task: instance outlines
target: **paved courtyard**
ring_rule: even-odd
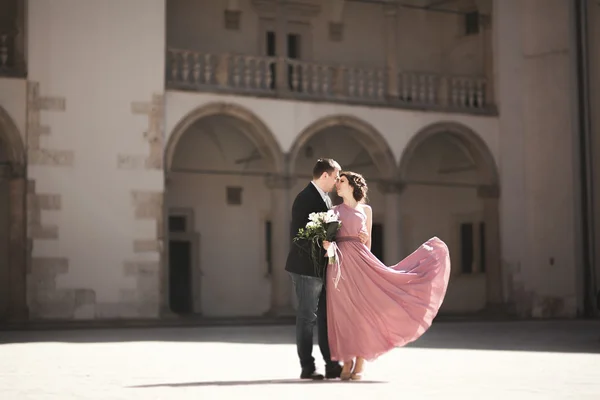
[[[405,348],[395,350],[367,366],[365,380],[361,382],[326,381],[313,383],[297,380],[299,370],[295,354],[293,326],[264,326],[258,327],[107,329],[59,331],[0,331],[0,400],[83,399],[197,399],[252,399],[256,398],[291,399],[351,398],[364,399],[545,399],[600,399],[600,321],[536,322],[438,322],[417,342]]]

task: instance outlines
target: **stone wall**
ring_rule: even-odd
[[[93,315],[93,305],[95,301],[95,292],[90,289],[73,288],[67,289],[58,288],[56,280],[58,276],[68,274],[69,270],[69,261],[68,257],[42,255],[43,251],[37,251],[36,247],[45,245],[49,242],[56,243],[59,239],[59,227],[57,223],[46,222],[42,215],[48,212],[59,213],[62,209],[61,195],[57,193],[40,193],[36,188],[36,165],[48,168],[73,168],[75,161],[73,150],[55,149],[42,144],[42,138],[51,135],[51,127],[43,122],[42,112],[64,112],[66,108],[66,101],[64,97],[41,96],[39,82],[29,82],[27,102],[27,153],[30,170],[26,197],[29,249],[31,253],[27,279],[27,300],[31,319],[44,318],[66,318],[89,317]],[[52,188],[52,183],[48,182],[46,186]]]
[[[580,292],[576,283],[580,272],[577,218],[578,197],[575,116],[571,94],[575,93],[573,74],[574,49],[571,44],[570,3],[559,0],[533,0],[528,1],[504,0],[495,2],[495,22],[497,27],[496,60],[499,78],[498,85],[500,122],[501,176],[502,197],[501,202],[502,251],[506,300],[518,315],[525,317],[572,317],[578,313],[577,303]]]
[[[28,56],[29,70],[27,143],[29,188],[27,196],[28,236],[31,242],[31,256],[28,280],[28,299],[32,318],[44,319],[153,318],[159,315],[160,283],[159,271],[163,181],[162,160],[164,128],[164,0],[138,0],[111,3],[110,7],[103,3],[57,0],[50,2],[31,2],[28,8]]]

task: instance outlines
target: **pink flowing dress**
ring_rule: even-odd
[[[431,238],[398,264],[391,266],[384,265],[358,238],[359,231],[366,231],[366,216],[363,211],[343,204],[335,207],[342,224],[335,241],[341,256],[338,264],[329,264],[327,272],[327,312],[329,341],[332,359],[343,362],[359,356],[371,361],[394,348],[403,346],[419,338],[431,325],[443,301],[447,289],[450,273],[449,251],[445,243],[436,237]]]

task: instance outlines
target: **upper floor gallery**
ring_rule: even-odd
[[[164,60],[166,89],[240,94],[356,104],[482,114],[494,113],[493,67],[492,0],[167,0],[166,5],[166,46]],[[27,77],[27,0],[0,0],[0,76]]]

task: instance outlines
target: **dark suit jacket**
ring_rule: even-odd
[[[322,261],[317,271],[310,255],[310,245],[308,241],[302,240],[294,243],[293,239],[301,228],[304,228],[308,222],[309,214],[313,212],[326,212],[328,208],[314,184],[311,182],[295,198],[292,208],[291,231],[291,237],[292,241],[286,264],[286,271],[302,275],[315,276],[323,277],[327,263],[325,256],[325,252],[321,247],[319,256]]]

